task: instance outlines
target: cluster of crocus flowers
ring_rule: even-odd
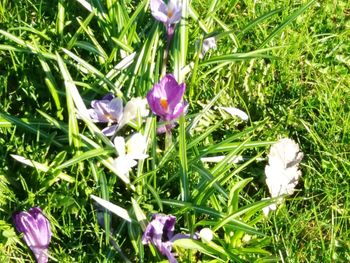
[[[159,21],[163,23],[167,29],[168,41],[170,41],[174,33],[175,25],[177,23],[181,20],[182,11],[182,7],[179,0],[169,0],[167,4],[163,2],[165,1],[159,0],[150,0],[150,4],[151,12],[154,18]]]
[[[50,223],[48,219],[44,215],[39,207],[33,207],[27,211],[18,212],[13,215],[13,221],[16,228],[18,232],[23,233],[23,238],[26,243],[32,251],[38,263],[46,263],[48,260],[48,248],[52,235],[50,227]]]
[[[117,130],[121,129],[125,125],[130,121],[136,118],[138,113],[142,117],[148,116],[148,111],[146,108],[147,103],[145,99],[137,98],[133,98],[129,101],[127,103],[123,109],[123,100],[115,97],[112,93],[109,93],[100,100],[94,100],[90,103],[92,108],[88,110],[89,114],[91,118],[94,122],[105,123],[111,124],[101,131],[107,136],[113,136]]]
[[[161,133],[169,130],[173,127],[173,122],[184,113],[187,109],[187,102],[184,101],[183,98],[186,87],[185,83],[179,84],[178,83],[172,74],[168,74],[163,77],[159,83],[155,84],[152,89],[148,92],[147,97],[148,103],[153,113],[159,116],[161,121],[166,122],[165,126],[157,130]]]
[[[301,176],[301,172],[299,169],[299,165],[303,157],[303,153],[301,152],[298,144],[291,139],[285,138],[280,140],[270,148],[270,152],[268,156],[268,164],[265,168],[266,181],[271,197],[275,198],[284,195],[290,195],[294,193],[296,185],[298,184],[299,177]],[[274,204],[263,209],[264,215],[268,215],[270,210],[276,210],[276,205]],[[282,198],[281,200],[278,202],[282,202]]]
[[[125,142],[125,138],[118,136],[114,139],[114,143],[118,156],[114,161],[113,164],[119,174],[128,177],[130,170],[137,164],[136,160],[143,160],[149,156],[145,153],[147,145],[146,137],[139,133],[135,133]]]

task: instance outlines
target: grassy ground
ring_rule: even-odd
[[[350,148],[350,4],[346,1],[315,1],[300,15],[293,17],[306,1],[190,1],[193,8],[199,16],[200,22],[193,16],[187,21],[188,37],[188,49],[187,58],[179,40],[182,32],[175,36],[168,72],[178,72],[181,67],[194,62],[196,41],[203,36],[203,32],[233,31],[217,40],[217,50],[213,51],[183,78],[187,85],[186,99],[191,103],[185,123],[190,124],[196,116],[200,116],[198,125],[187,136],[187,144],[195,144],[184,148],[183,123],[172,135],[181,142],[165,154],[159,150],[164,149],[163,139],[152,134],[151,159],[140,166],[131,179],[137,190],[133,192],[101,163],[101,158],[114,155],[101,138],[94,136],[79,120],[79,132],[71,134],[74,124],[68,122],[74,114],[67,104],[71,97],[66,91],[64,81],[69,80],[59,60],[63,61],[87,105],[93,98],[99,98],[108,91],[120,89],[126,99],[135,96],[144,96],[158,79],[164,46],[162,25],[155,23],[149,12],[147,1],[107,1],[100,4],[94,16],[77,1],[60,1],[53,3],[46,1],[14,1],[0,0],[0,141],[0,257],[2,262],[23,261],[30,259],[29,253],[12,226],[11,215],[13,211],[26,209],[32,206],[40,206],[51,221],[54,237],[50,246],[50,256],[60,262],[88,262],[121,261],[120,254],[107,242],[105,230],[99,227],[90,194],[99,195],[133,212],[131,198],[135,199],[147,216],[151,212],[173,213],[177,215],[184,229],[195,230],[194,223],[216,220],[209,214],[191,210],[188,203],[215,209],[224,215],[230,214],[223,205],[227,200],[218,194],[212,199],[196,194],[207,170],[215,176],[230,175],[230,180],[221,184],[228,194],[234,184],[245,178],[253,178],[251,182],[241,193],[240,207],[254,203],[269,195],[264,182],[264,161],[254,161],[254,157],[266,156],[270,142],[285,136],[295,139],[300,145],[305,156],[302,165],[302,179],[298,186],[299,191],[266,220],[259,214],[245,222],[270,237],[257,239],[254,248],[263,247],[275,257],[285,262],[350,262],[349,206]],[[141,228],[129,225],[117,218],[113,218],[113,236],[126,255],[137,254],[131,261],[162,259],[152,256],[148,249],[140,245]],[[198,159],[207,149],[213,149],[212,154],[242,154],[252,159],[251,163],[227,166],[200,166]],[[250,114],[250,122],[244,123],[230,119],[215,107],[220,106],[238,106]],[[221,55],[242,53],[273,47],[259,54],[268,54],[262,58],[255,55],[243,61],[219,57],[218,61],[213,60]],[[137,55],[133,65],[119,72],[108,74],[124,55],[135,51]],[[50,167],[49,172],[25,166],[11,158],[10,154],[20,155]],[[101,151],[83,160],[82,154],[94,148],[79,135],[83,134],[101,146]],[[241,259],[250,262],[256,259],[258,253],[245,255]],[[218,98],[210,110],[202,110],[218,94]],[[257,24],[249,24],[264,14],[271,15]],[[73,164],[58,170],[54,168],[73,159]],[[228,150],[220,150],[220,142],[227,139]],[[245,140],[253,145],[236,147]],[[189,183],[188,196],[183,182]],[[185,203],[181,210],[175,201]],[[213,131],[207,130],[222,121]],[[151,126],[156,122],[150,119],[147,123]],[[70,176],[62,178],[60,171]]]

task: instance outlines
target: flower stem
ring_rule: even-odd
[[[166,128],[165,141],[165,151],[169,149],[171,147],[172,143],[172,134],[171,129]]]
[[[166,48],[163,55],[163,62],[162,67],[161,76],[165,76],[166,72],[167,65],[169,56],[169,53],[170,45],[174,35],[175,25],[167,24],[165,24],[166,29],[167,33],[167,39]]]

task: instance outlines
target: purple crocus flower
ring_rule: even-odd
[[[88,110],[91,118],[94,122],[109,123],[119,123],[123,116],[123,101],[119,98],[115,98],[112,93],[108,93],[108,94],[104,96],[101,100],[94,100],[90,103],[92,108]],[[118,126],[116,125],[112,125],[103,129],[102,132],[107,136],[112,136],[116,130]]]
[[[154,214],[151,221],[147,226],[142,237],[142,243],[145,245],[151,243],[159,250],[161,254],[167,257],[170,263],[176,263],[177,261],[173,253],[171,253],[172,247],[173,242],[178,239],[185,238],[189,238],[189,236],[184,234],[178,234],[174,235],[174,231],[176,220],[176,216],[171,215]]]
[[[162,78],[160,82],[154,85],[152,89],[148,92],[147,97],[148,102],[150,107],[154,114],[158,115],[162,121],[168,122],[167,126],[172,127],[171,121],[177,119],[180,115],[186,111],[187,107],[187,102],[183,102],[183,97],[186,87],[185,82],[179,85],[172,74],[168,74]]]
[[[13,215],[13,221],[17,231],[24,234],[23,238],[26,243],[33,252],[38,263],[46,263],[48,260],[48,248],[52,234],[51,232],[49,220],[45,217],[39,207],[33,207],[27,211],[18,212]]]
[[[150,6],[153,17],[157,20],[163,23],[165,23],[164,24],[167,30],[168,38],[169,41],[171,39],[174,33],[175,24],[179,22],[181,20],[182,8],[182,7],[179,0],[169,0],[167,4],[165,4],[163,0],[151,0],[150,2]]]

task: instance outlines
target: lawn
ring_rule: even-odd
[[[47,253],[49,262],[166,262],[173,257],[180,262],[350,262],[350,6],[349,1],[285,1],[185,0],[164,14],[155,13],[149,4],[155,0],[76,0],[72,1],[14,0],[0,0],[0,262],[36,262],[32,249],[12,218],[15,213],[39,206],[51,228],[52,235]],[[272,167],[270,149],[282,138],[290,138],[298,144],[303,155],[299,168],[301,175],[291,193],[270,200],[271,190],[267,184],[265,170],[268,163]],[[166,221],[159,238],[152,235],[158,219]],[[158,97],[157,88],[168,84],[174,90]],[[277,203],[277,210],[264,215],[263,208]],[[181,234],[183,238],[175,241],[174,234]]]

